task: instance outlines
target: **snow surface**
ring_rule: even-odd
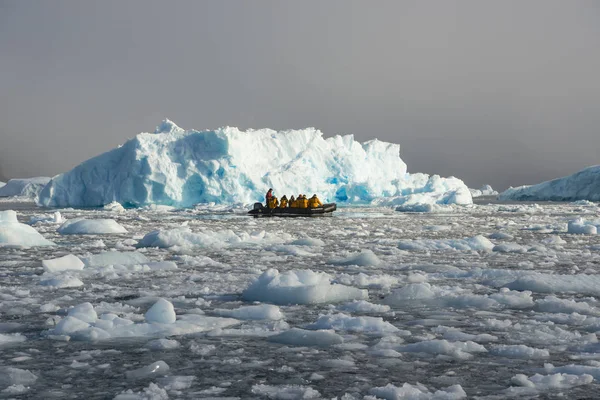
[[[460,179],[407,173],[406,165],[399,156],[400,145],[374,140],[360,144],[350,135],[324,139],[321,132],[313,128],[277,132],[269,129],[243,131],[230,127],[207,131],[183,130],[167,119],[153,133],[142,133],[115,149],[86,161],[68,172],[53,178],[40,194],[39,204],[52,207],[77,206],[102,206],[115,202],[125,206],[143,206],[153,204],[187,207],[200,203],[250,204],[263,200],[268,187],[274,188],[277,196],[304,193],[316,193],[326,202],[368,203],[379,198],[387,198],[389,204],[472,204],[470,191]]]
[[[246,217],[244,209],[203,207],[181,210],[153,207],[133,209],[59,209],[65,219],[114,219],[127,233],[61,235],[52,213],[19,203],[19,220],[34,222],[33,229],[57,245],[45,247],[9,247],[0,249],[0,398],[194,399],[199,398],[333,398],[344,399],[407,398],[426,399],[477,398],[595,398],[600,388],[600,273],[600,235],[569,233],[569,221],[596,222],[598,206],[580,202],[559,204],[492,204],[455,207],[452,212],[421,214],[399,213],[388,207],[343,207],[330,218],[306,219],[257,219]],[[6,218],[15,224],[16,214],[8,213]]]
[[[577,200],[600,201],[600,165],[586,168],[572,175],[544,182],[534,185],[510,188],[500,194],[498,198],[502,200],[531,201],[573,201]]]
[[[32,199],[36,199],[41,191],[52,178],[47,177],[34,177],[36,178],[16,179],[11,179],[4,185],[0,185],[0,197],[24,197]]]

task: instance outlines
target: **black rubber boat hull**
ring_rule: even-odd
[[[320,207],[314,208],[277,208],[271,209],[263,207],[261,203],[256,203],[253,209],[248,212],[248,214],[259,217],[270,217],[274,216],[281,217],[310,217],[331,215],[331,213],[337,209],[336,203],[327,203]]]

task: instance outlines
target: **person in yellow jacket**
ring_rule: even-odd
[[[308,208],[308,200],[305,195],[302,195],[302,196],[299,202],[300,203],[299,207],[302,208]]]
[[[268,208],[273,209],[273,208],[277,208],[279,206],[279,202],[277,198],[278,197],[272,196],[269,201],[268,204]]]
[[[286,195],[282,196],[279,206],[281,208],[286,208],[288,204],[288,201]]]
[[[296,208],[297,206],[297,202],[294,196],[295,195],[291,195],[289,202],[289,207],[292,208]]]
[[[323,206],[323,204],[319,199],[315,193],[308,201],[308,207],[310,208],[314,208],[318,207]]]

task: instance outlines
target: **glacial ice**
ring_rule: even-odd
[[[36,199],[41,191],[52,178],[46,177],[34,177],[36,178],[16,179],[11,179],[4,185],[0,185],[0,197],[12,197],[16,196],[20,197],[24,197],[32,199]]]
[[[497,197],[501,200],[528,201],[575,201],[577,200],[600,201],[600,165],[586,168],[572,175],[532,185],[510,188],[503,192]]]
[[[166,119],[154,133],[141,133],[121,146],[84,162],[70,171],[53,178],[40,193],[39,204],[52,207],[75,206],[102,206],[115,202],[128,206],[142,206],[156,204],[185,207],[200,203],[250,204],[262,200],[269,187],[275,188],[275,195],[304,193],[308,194],[317,193],[326,202],[368,203],[379,198],[389,198],[393,205],[430,203],[447,204],[472,204],[470,191],[460,179],[407,173],[406,165],[399,156],[400,145],[374,140],[360,144],[350,135],[325,138],[321,132],[313,128],[277,132],[269,129],[241,131],[236,128],[227,127],[209,131],[183,130]]]

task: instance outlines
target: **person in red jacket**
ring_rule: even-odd
[[[270,201],[273,196],[273,189],[271,188],[269,188],[268,192],[266,194],[265,198],[267,206],[268,206]]]

